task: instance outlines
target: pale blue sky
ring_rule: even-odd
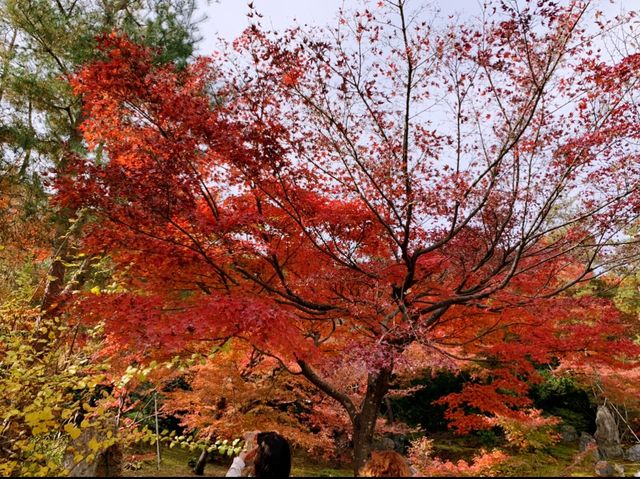
[[[343,4],[347,7],[359,5],[358,0],[253,0],[254,7],[264,16],[261,20],[263,26],[278,29],[283,29],[293,24],[295,19],[302,24],[307,23],[317,25],[325,25],[335,19],[338,10]],[[215,49],[215,34],[218,33],[227,40],[232,40],[242,32],[248,25],[247,13],[249,0],[210,0],[209,6],[201,10],[205,12],[208,18],[200,26],[203,39],[199,46],[200,51],[205,54],[209,53]],[[478,9],[478,0],[436,0],[434,3],[447,11],[461,11],[469,8]],[[206,5],[206,0],[200,0],[202,5]],[[629,0],[635,2],[640,2],[640,0]],[[415,0],[419,3],[423,0]]]
[[[254,5],[259,12],[264,15],[262,23],[265,27],[272,26],[277,29],[282,29],[293,24],[294,18],[301,23],[309,23],[319,25],[325,24],[334,18],[338,9],[342,4],[344,0],[254,0]],[[203,39],[199,46],[200,50],[206,54],[215,49],[215,34],[217,33],[227,40],[231,40],[238,36],[249,24],[246,15],[249,10],[247,6],[248,0],[210,0],[209,6],[204,9],[208,18],[199,26]]]
[[[357,0],[253,0],[254,7],[264,16],[261,20],[264,27],[272,27],[279,30],[292,25],[295,18],[300,24],[308,23],[316,25],[324,25],[333,21],[340,6],[352,7],[362,3]],[[207,19],[199,26],[203,39],[199,45],[200,53],[207,54],[216,49],[216,38],[217,34],[230,41],[236,37],[249,25],[246,15],[249,10],[247,6],[249,0],[208,0],[210,5],[206,6],[207,0],[199,0],[201,7],[200,12],[207,14]],[[439,7],[446,13],[461,12],[465,14],[472,14],[479,11],[479,0],[433,0],[428,2]],[[622,8],[640,10],[640,0],[594,0],[594,7],[603,11],[607,15],[619,13]],[[423,0],[413,0],[416,4],[428,3]]]

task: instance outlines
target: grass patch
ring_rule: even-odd
[[[574,474],[581,476],[593,476],[593,467],[594,461],[587,457],[584,462],[571,467],[575,456],[578,452],[577,448],[562,446],[556,446],[545,450],[533,452],[521,452],[511,456],[507,462],[498,468],[498,472],[502,475],[509,476],[532,477],[551,477],[568,476]]]
[[[575,462],[579,451],[575,446],[557,445],[545,451],[515,454],[504,464],[498,469],[498,473],[504,476],[519,477],[595,477],[595,466],[596,460],[593,455],[587,455],[580,461]],[[627,462],[620,460],[614,460],[610,462],[624,466],[626,477],[632,476],[640,470],[640,464]]]
[[[161,450],[161,463],[158,470],[155,453],[155,449],[149,449],[144,451],[144,453],[136,453],[134,460],[130,461],[130,454],[125,454],[125,468],[122,472],[122,476],[127,477],[175,477],[194,476],[192,469],[188,465],[189,458],[196,456],[196,460],[198,454],[178,447],[170,449],[164,446]],[[212,477],[217,477],[224,476],[232,460],[229,460],[227,465],[215,463],[208,463],[205,469],[205,476]],[[127,466],[135,468],[130,470]]]
[[[122,473],[122,477],[177,477],[194,476],[192,468],[188,465],[190,457],[197,459],[199,453],[180,448],[171,449],[164,447],[161,450],[161,462],[160,469],[158,469],[155,454],[155,449],[149,449],[135,455],[133,461],[129,461],[129,466],[136,469],[125,469]],[[338,477],[353,476],[353,470],[343,468],[337,469],[329,467],[325,464],[319,463],[305,457],[293,456],[292,477]],[[205,468],[205,477],[224,477],[233,459],[219,456],[208,462]],[[125,464],[131,456],[131,454],[125,454]]]

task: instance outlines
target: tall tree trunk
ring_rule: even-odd
[[[206,446],[202,451],[194,468],[194,474],[200,476],[204,475],[206,465],[209,458],[209,454]],[[216,437],[215,434],[211,434],[207,440],[207,446],[214,441]]]
[[[200,476],[204,475],[205,467],[208,459],[208,455],[207,448],[203,449],[194,469],[194,474],[196,475],[200,475]]]
[[[358,409],[349,396],[338,389],[321,377],[304,360],[298,360],[298,364],[304,377],[322,391],[340,403],[347,413],[351,421],[353,428],[354,458],[354,473],[357,477],[360,470],[367,460],[371,450],[376,422],[383,400],[389,388],[393,364],[375,373],[369,373],[367,380],[367,389],[363,400]]]
[[[353,425],[353,459],[354,475],[358,476],[359,472],[367,461],[372,448],[374,429],[369,421],[359,421]]]
[[[52,307],[63,290],[65,285],[64,280],[66,269],[64,262],[67,253],[66,240],[58,249],[55,253],[58,253],[53,259],[51,266],[48,271],[47,281],[41,302],[41,308],[44,314],[52,313]]]
[[[65,265],[73,237],[78,231],[83,221],[83,216],[82,211],[64,209],[59,212],[59,216],[55,226],[57,232],[55,245],[52,254],[52,263],[48,271],[45,289],[40,303],[40,307],[43,315],[54,316],[56,308],[55,306],[61,294],[65,288],[65,277],[67,269]],[[69,227],[69,219],[75,216],[75,220]],[[38,320],[36,326],[40,325]]]
[[[54,226],[57,233],[53,249],[53,261],[48,274],[45,290],[41,302],[41,309],[45,315],[53,316],[55,312],[52,306],[57,302],[58,298],[65,288],[65,279],[66,269],[65,262],[73,235],[76,234],[82,223],[82,211],[68,208],[63,208],[58,211]],[[83,118],[80,111],[73,121],[67,148],[72,151],[82,149],[82,135],[80,128]],[[67,149],[63,148],[58,159],[56,166],[62,168],[65,163],[65,153]],[[69,227],[69,220],[75,217],[75,221]],[[36,327],[40,325],[38,320]]]
[[[391,369],[383,369],[376,373],[370,373],[368,377],[366,394],[359,411],[353,422],[354,464],[354,474],[358,476],[359,472],[366,462],[371,451],[376,422],[377,420],[384,397],[389,388],[389,383],[391,375]]]

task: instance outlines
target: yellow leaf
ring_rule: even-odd
[[[25,414],[25,421],[29,426],[33,426],[41,422],[50,421],[54,417],[51,411],[51,408],[47,407],[41,410],[32,412]]]
[[[13,416],[17,416],[20,415],[20,411],[16,409],[12,409],[6,413],[5,418],[6,419],[7,419]]]
[[[2,464],[0,464],[0,476],[7,477],[11,476],[12,473],[17,466],[17,462],[13,461],[9,461]]]
[[[100,443],[94,438],[92,438],[88,443],[89,448],[93,451],[96,452],[100,449]]]
[[[93,286],[95,287],[91,288],[90,292],[96,295],[100,295],[101,293],[100,287],[98,286]]]
[[[67,432],[71,438],[73,440],[77,439],[80,435],[81,434],[81,430],[73,424],[66,424],[64,427],[65,432]]]

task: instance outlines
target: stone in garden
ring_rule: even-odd
[[[409,443],[409,441],[406,435],[402,434],[398,434],[393,436],[393,438],[395,445],[395,450],[403,455]]]
[[[618,429],[616,422],[608,407],[604,406],[599,406],[597,410],[596,421],[597,430],[594,436],[598,446],[598,451],[601,459],[619,458],[623,456],[623,451],[620,444]]]
[[[601,477],[609,477],[613,471],[613,469],[608,461],[598,461],[595,465],[594,471],[595,471],[596,476]]]
[[[96,477],[121,477],[122,473],[123,454],[120,447],[117,443],[110,446],[103,452],[98,455],[96,469]]]
[[[624,467],[621,465],[612,463],[607,461],[602,460],[595,463],[595,472],[596,476],[601,477],[624,477]]]
[[[596,446],[596,442],[594,438],[589,434],[585,432],[582,432],[579,439],[579,449],[580,451],[584,451],[591,445]]]
[[[64,466],[69,472],[69,477],[120,477],[122,472],[122,464],[123,462],[122,451],[117,443],[110,444],[107,448],[96,453],[95,449],[95,445],[107,440],[107,434],[111,429],[112,437],[115,431],[115,424],[108,424],[102,427],[95,427],[95,426],[84,428],[78,437],[70,443],[65,454],[64,461]],[[95,455],[94,459],[90,462],[85,459],[88,455]],[[76,461],[75,455],[79,455],[84,459]]]
[[[569,425],[562,425],[559,429],[561,443],[566,444],[571,444],[575,443],[578,439],[578,435],[576,430],[573,426]]]
[[[379,450],[395,450],[395,443],[393,439],[389,437],[383,437],[378,440],[375,441],[373,445],[374,449]]]
[[[640,462],[640,444],[635,444],[637,445],[632,446],[626,451],[625,456],[628,461],[635,462]]]

